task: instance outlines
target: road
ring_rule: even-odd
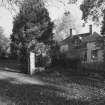
[[[27,75],[19,73],[12,72],[0,70],[0,105],[104,105],[105,103],[105,92],[104,88],[99,87],[95,86],[91,86],[74,82],[70,83],[63,83],[65,82],[58,84],[60,83],[56,84],[48,82],[45,82],[35,77],[31,77]]]

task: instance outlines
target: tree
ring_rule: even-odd
[[[104,37],[105,33],[105,9],[103,12],[103,17],[102,26],[101,33]]]
[[[25,60],[26,62],[27,55],[29,51],[35,51],[36,47],[40,48],[38,49],[42,49],[41,47],[37,47],[42,43],[46,46],[50,46],[52,42],[53,35],[52,31],[53,27],[53,23],[51,21],[49,17],[49,14],[47,10],[44,6],[44,4],[42,0],[24,0],[23,4],[21,5],[19,14],[14,18],[13,34],[11,36],[11,49],[15,49],[11,51],[13,51],[17,56],[21,55],[22,60]]]
[[[95,21],[95,23],[99,22],[99,24],[102,24],[101,31],[101,33],[103,36],[104,37],[105,33],[105,1],[103,0],[84,0],[83,4],[81,5],[81,9],[83,12],[83,18],[85,21],[89,18],[87,17],[92,17],[93,21]],[[101,41],[103,44],[103,48],[104,46],[104,41],[102,41],[104,39],[103,37],[102,39]],[[98,42],[100,42],[99,40]]]
[[[83,12],[83,19],[86,20],[87,20],[88,16],[92,16],[94,21],[95,18],[96,19],[98,19],[98,16],[101,16],[105,7],[104,8],[105,4],[105,1],[103,0],[84,0],[83,4],[81,5],[81,9]]]
[[[9,40],[5,37],[3,28],[1,26],[0,28],[0,57],[5,57],[7,54],[7,49],[9,46]]]
[[[68,37],[68,36],[70,32],[69,33],[70,28],[74,28],[74,22],[75,24],[74,20],[71,15],[69,11],[67,13],[66,11],[64,15],[63,16],[62,21],[58,24],[57,25],[55,31],[56,31],[54,36],[55,40],[60,41],[67,37]]]
[[[81,24],[82,21],[79,20],[81,20],[81,16],[78,16],[78,21],[77,18],[76,13],[72,15],[71,11],[67,10],[69,11],[64,12],[62,19],[60,21],[62,22],[57,23],[55,30],[55,32],[54,36],[55,40],[60,41],[70,36],[70,29],[74,29],[72,30],[74,34],[74,32],[77,33],[75,32],[79,33],[80,29],[79,27],[83,26]],[[76,7],[75,10],[78,10]]]

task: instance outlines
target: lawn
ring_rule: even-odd
[[[58,72],[55,70],[48,72],[43,72],[34,74],[36,75],[31,76],[19,73],[12,72],[0,70],[0,103],[2,103],[6,102],[6,103],[2,105],[105,105],[105,83],[104,81],[96,80],[92,78],[88,78],[84,76],[80,76],[76,75],[75,76],[71,73],[70,75],[66,75],[62,72]],[[39,83],[36,81],[37,79],[41,81]]]
[[[19,73],[10,72],[4,71],[0,71],[0,97],[3,97],[1,98],[0,99],[0,103],[6,102],[8,104],[2,104],[5,105],[104,105],[105,103],[105,90],[101,87],[100,86],[100,84],[99,84],[94,81],[94,85],[90,85],[83,82],[83,81],[87,82],[87,80],[79,77],[78,79],[76,78],[70,77],[70,78],[56,74],[59,76],[56,76],[53,72],[51,78],[51,74],[45,78],[43,74],[44,79],[41,79],[41,80],[37,78],[40,74],[39,74],[36,76],[30,77],[30,76]],[[101,82],[101,86],[103,85],[104,86]],[[97,87],[96,85],[97,83]],[[52,81],[53,80],[55,81]],[[89,83],[89,80],[88,81]]]
[[[1,80],[0,83],[0,93],[1,97],[3,97],[7,100],[11,100],[11,104],[10,105],[37,105],[89,105],[89,102],[85,101],[72,99],[67,99],[69,98],[65,97],[66,95],[65,91],[61,89],[56,88],[51,86],[47,86],[33,85],[24,85],[26,84],[22,85],[10,84],[10,83],[6,81],[8,80]]]

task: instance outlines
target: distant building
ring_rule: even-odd
[[[92,35],[92,25],[90,25],[89,28],[90,31],[87,33],[80,34],[76,35],[72,35],[72,29],[70,29],[70,36],[62,41],[60,43],[60,50],[62,54],[63,52],[63,55],[66,55],[64,56],[70,59],[81,59],[81,62],[84,63],[100,62],[104,61],[103,60],[103,51],[99,43],[97,47],[98,40],[97,42],[97,40],[102,37],[97,33],[95,31]]]

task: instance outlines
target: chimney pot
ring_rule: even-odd
[[[91,34],[92,36],[92,25],[89,25],[90,36]]]
[[[72,36],[72,29],[70,29],[70,36]]]

